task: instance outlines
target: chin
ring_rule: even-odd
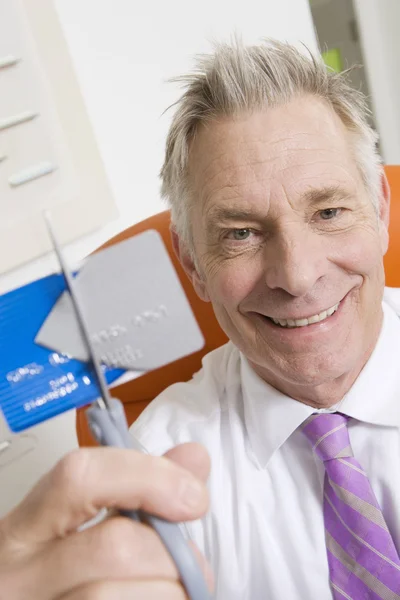
[[[320,355],[314,357],[304,356],[298,357],[294,356],[281,358],[275,357],[269,360],[265,360],[265,357],[252,357],[250,360],[258,373],[264,380],[279,388],[279,382],[281,382],[284,388],[286,383],[292,386],[311,387],[313,388],[330,384],[341,379],[346,380],[355,369],[356,365],[354,359],[354,355],[346,360],[342,355],[335,360],[331,355],[324,357]]]

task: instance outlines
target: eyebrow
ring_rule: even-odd
[[[236,207],[229,207],[219,206],[212,209],[209,214],[208,220],[211,225],[217,224],[221,222],[232,221],[246,221],[253,220],[253,221],[262,219],[262,216],[257,214],[254,210],[248,210]]]
[[[217,206],[211,209],[207,219],[210,227],[216,226],[220,223],[231,221],[261,221],[265,220],[265,213],[260,213],[259,211],[249,210],[239,207]],[[327,186],[327,187],[316,189],[311,189],[302,196],[301,200],[308,205],[317,206],[328,201],[335,202],[342,201],[351,198],[352,194],[347,190],[338,186]]]
[[[317,205],[326,202],[327,200],[332,201],[345,200],[351,198],[353,194],[350,191],[339,186],[328,186],[323,188],[317,189],[312,189],[307,192],[303,195],[303,200],[308,204],[313,205]]]

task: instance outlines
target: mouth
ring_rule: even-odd
[[[294,328],[305,327],[319,323],[323,322],[329,318],[339,309],[341,302],[340,302],[329,308],[319,313],[306,318],[296,319],[278,319],[271,317],[266,316],[267,319],[276,325],[283,328]]]

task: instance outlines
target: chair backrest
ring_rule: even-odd
[[[400,287],[400,166],[386,166],[385,170],[391,190],[391,207],[389,233],[390,238],[389,249],[384,259],[386,281],[386,285],[390,287]]]
[[[200,369],[202,357],[209,352],[225,343],[227,339],[216,320],[210,303],[204,303],[199,299],[176,257],[172,247],[169,228],[169,211],[165,211],[154,216],[125,230],[107,242],[101,249],[112,245],[149,229],[156,229],[162,237],[203,334],[205,339],[205,345],[202,350],[115,388],[111,390],[112,394],[119,398],[124,404],[129,424],[133,423],[148,404],[163,390],[170,385],[178,381],[188,381],[194,373]],[[392,200],[390,234],[390,247],[385,259],[386,282],[388,286],[400,288],[400,166],[390,166],[385,168],[392,191]],[[76,422],[78,441],[81,446],[95,445],[86,423],[84,409],[78,409]]]

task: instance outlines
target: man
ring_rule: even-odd
[[[397,363],[400,350],[400,308],[396,290],[384,290],[383,258],[388,246],[389,190],[376,149],[376,136],[367,123],[364,98],[348,86],[343,76],[327,72],[323,64],[284,44],[271,41],[256,47],[218,46],[214,55],[203,59],[190,77],[170,130],[162,176],[164,194],[172,205],[174,247],[199,296],[212,303],[219,323],[232,341],[204,358],[203,368],[190,382],[173,385],[149,406],[132,430],[150,454],[168,453],[170,460],[107,449],[73,454],[40,484],[31,497],[3,522],[1,560],[8,568],[0,577],[0,588],[14,591],[6,597],[25,598],[22,591],[35,584],[41,598],[184,598],[172,564],[153,532],[118,518],[77,534],[72,532],[101,506],[143,507],[173,520],[185,520],[188,534],[211,564],[217,600],[393,599],[400,599],[400,484],[400,374]],[[200,479],[207,480],[208,464],[201,445],[206,447],[211,460],[209,509]],[[38,583],[45,572],[51,583]],[[104,549],[109,535],[112,551]]]

